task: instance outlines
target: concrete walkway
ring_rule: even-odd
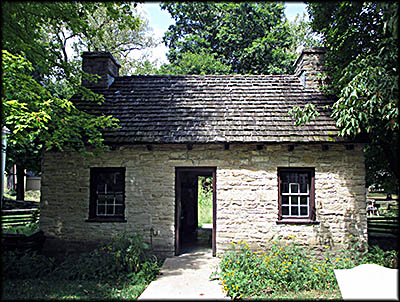
[[[139,300],[172,299],[170,300],[185,299],[189,299],[193,300],[197,299],[230,300],[224,293],[219,280],[210,281],[210,276],[214,269],[218,264],[219,258],[211,256],[211,249],[207,249],[166,259],[161,269],[161,273],[156,280],[152,281],[138,299]]]

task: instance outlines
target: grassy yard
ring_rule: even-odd
[[[387,196],[387,194],[385,193],[381,193],[377,192],[377,193],[370,192],[366,194],[368,199],[373,199],[386,200]],[[394,194],[392,194],[392,199],[398,199],[398,195]]]
[[[29,300],[33,299],[48,300],[96,300],[100,299],[111,300],[109,299],[133,300],[137,299],[146,287],[148,283],[144,282],[137,283],[129,281],[110,281],[66,280],[49,277],[42,277],[44,278],[3,280],[2,293],[2,299],[7,300]]]
[[[295,292],[291,292],[277,293],[263,296],[261,300],[343,300],[339,289],[335,289],[321,290],[312,290]]]
[[[30,190],[25,192],[25,200],[28,201],[33,201],[40,202],[40,190]],[[5,192],[4,193],[4,197],[5,199],[16,200],[16,195],[15,191],[9,190]]]

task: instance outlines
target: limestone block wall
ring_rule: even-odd
[[[355,145],[354,150],[347,150],[343,144],[330,144],[329,150],[323,151],[320,144],[297,145],[291,152],[285,144],[268,145],[258,151],[255,144],[232,144],[228,150],[224,150],[224,144],[213,144],[193,145],[193,150],[187,150],[186,145],[171,144],[167,145],[153,145],[151,152],[143,145],[123,146],[99,156],[85,160],[78,154],[47,152],[43,156],[42,171],[41,219],[40,226],[48,238],[87,244],[107,240],[112,236],[124,231],[129,232],[141,232],[145,240],[150,243],[150,227],[159,231],[159,235],[151,237],[151,241],[154,249],[167,255],[172,255],[174,251],[175,201],[175,167],[185,167],[208,166],[217,168],[217,254],[230,246],[232,241],[244,240],[254,247],[265,247],[273,236],[279,236],[285,239],[293,235],[298,243],[317,249],[322,249],[327,245],[338,249],[353,236],[358,238],[364,244],[367,240],[367,225],[365,205],[365,168],[361,145]],[[317,224],[307,225],[277,224],[278,214],[278,186],[277,167],[315,167],[315,197]],[[89,210],[89,176],[91,167],[125,167],[126,199],[125,222],[86,222]]]

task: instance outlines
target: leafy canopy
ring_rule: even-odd
[[[6,126],[11,132],[8,138],[8,146],[7,153],[11,161],[28,168],[38,162],[37,157],[32,156],[31,152],[38,156],[43,146],[47,150],[73,150],[85,153],[87,144],[102,148],[104,144],[99,129],[117,126],[115,118],[107,116],[93,116],[78,110],[71,101],[53,96],[48,90],[37,82],[31,74],[33,66],[27,59],[19,55],[13,55],[6,50],[2,50],[2,69],[3,73],[2,90],[2,125]]]
[[[100,130],[104,128],[117,126],[116,120],[111,117],[89,115],[77,109],[68,99],[74,94],[78,94],[88,101],[101,102],[103,97],[81,86],[81,77],[96,78],[81,71],[81,52],[85,50],[108,50],[120,55],[133,49],[149,46],[153,41],[147,35],[148,26],[135,11],[136,4],[129,2],[17,2],[3,1],[2,6],[2,18],[7,21],[2,24],[3,47],[2,58],[2,126],[7,126],[11,131],[8,140],[7,156],[9,165],[16,164],[31,170],[40,171],[40,157],[42,148],[49,150],[73,150],[81,152],[89,145],[100,149],[104,148]]]
[[[293,41],[289,24],[284,15],[284,8],[282,4],[277,2],[242,2],[238,3],[216,2],[163,2],[161,7],[169,12],[176,23],[170,26],[163,38],[164,43],[169,47],[168,58],[171,64],[178,72],[182,72],[182,62],[193,61],[194,68],[183,69],[187,73],[197,72],[202,73],[274,74],[290,73],[296,55],[290,51]],[[210,67],[202,68],[199,63],[202,57],[209,62]]]
[[[340,135],[353,137],[360,134],[368,135],[370,143],[368,154],[384,154],[379,168],[374,168],[375,172],[382,171],[399,179],[398,160],[399,125],[398,120],[398,100],[399,96],[398,77],[398,36],[397,32],[398,18],[398,2],[324,2],[318,3],[314,2],[307,5],[313,30],[322,35],[323,41],[326,48],[326,67],[329,84],[324,88],[338,99],[332,106],[332,115],[335,119],[340,130]],[[306,122],[313,116],[319,114],[309,108],[305,109],[299,108],[293,108],[292,113],[300,124]],[[375,177],[366,177],[370,179]]]

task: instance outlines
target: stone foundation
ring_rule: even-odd
[[[160,234],[152,237],[152,248],[159,253],[171,256],[174,252],[175,236],[175,167],[190,167],[205,166],[217,168],[217,190],[216,245],[217,253],[221,253],[234,242],[245,240],[251,247],[260,248],[267,247],[270,239],[274,236],[279,236],[285,240],[292,240],[316,250],[323,250],[327,246],[336,249],[342,247],[353,235],[364,245],[367,241],[367,226],[365,196],[365,171],[362,145],[355,145],[354,150],[347,150],[343,144],[330,144],[328,150],[322,151],[322,146],[318,144],[296,145],[293,151],[288,151],[288,145],[283,144],[267,145],[258,151],[255,144],[231,144],[229,150],[225,150],[223,144],[213,144],[193,145],[193,150],[187,150],[186,145],[172,144],[168,145],[153,145],[150,151],[143,145],[123,146],[99,156],[85,160],[78,154],[47,152],[43,156],[42,171],[41,214],[40,227],[49,238],[60,240],[86,243],[108,241],[112,236],[122,232],[140,232],[146,241],[150,243],[150,219],[155,230]],[[277,224],[278,214],[278,188],[277,167],[315,167],[315,197],[317,224],[307,225]],[[89,176],[91,167],[126,167],[125,183],[126,197],[125,222],[86,222],[89,210]]]

